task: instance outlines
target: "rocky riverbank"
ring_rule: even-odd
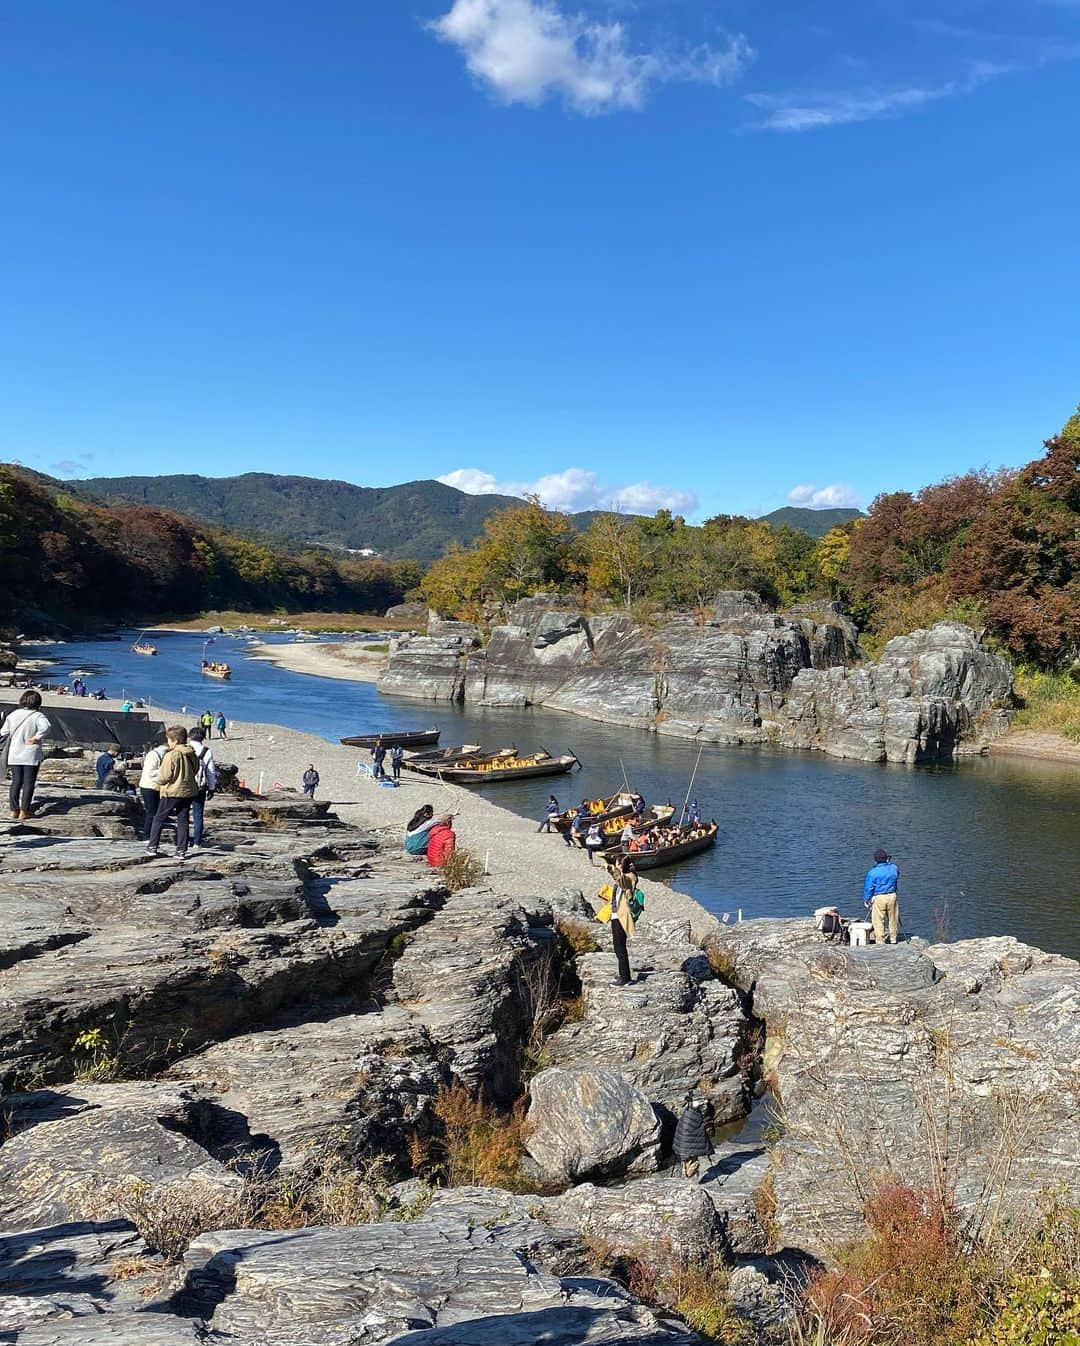
[[[5,1089],[0,1175],[0,1335],[28,1346],[200,1342],[457,1346],[536,1342],[686,1344],[697,1340],[659,1290],[646,1305],[609,1275],[629,1258],[659,1270],[701,1261],[730,1268],[729,1306],[758,1332],[783,1317],[792,1253],[823,1255],[857,1225],[861,1197],[876,1174],[897,1171],[913,1183],[953,1174],[963,1201],[1035,1202],[1043,1184],[1079,1185],[1077,1079],[1080,966],[1006,939],[851,951],[824,945],[805,920],[722,927],[686,897],[650,883],[629,989],[611,985],[615,962],[593,917],[585,858],[473,795],[459,828],[476,853],[490,851],[492,875],[459,892],[399,849],[400,824],[417,799],[351,779],[352,805],[338,809],[269,787],[268,798],[218,797],[209,814],[212,847],[184,864],[143,855],[127,800],[91,789],[88,760],[59,756],[47,764],[35,819],[0,830],[0,1069]],[[674,1115],[689,1090],[708,1096],[718,1120],[739,1124],[766,1083],[775,1101],[773,1122],[720,1144],[700,1186],[666,1173]],[[242,776],[297,752],[288,730],[262,725],[232,745]]]
[[[752,593],[721,594],[708,621],[681,614],[662,618],[646,629],[623,612],[592,617],[548,597],[522,600],[484,642],[476,626],[432,618],[426,635],[394,638],[379,689],[401,696],[491,706],[543,706],[658,733],[721,743],[775,743],[870,761],[927,762],[982,750],[1009,726],[1013,674],[1007,660],[988,651],[972,628],[950,622],[891,640],[876,664],[860,661],[854,628],[836,607],[769,613]]]

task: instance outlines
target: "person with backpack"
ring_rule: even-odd
[[[673,1152],[676,1159],[681,1163],[683,1175],[689,1179],[698,1181],[701,1158],[714,1154],[714,1148],[706,1126],[705,1110],[706,1104],[704,1099],[694,1095],[688,1095],[678,1119],[673,1142]]]
[[[644,910],[644,895],[637,886],[637,872],[630,857],[623,857],[616,854],[608,862],[607,869],[611,878],[610,919],[613,948],[616,958],[618,974],[614,984],[622,986],[630,984],[633,980],[628,954],[627,940],[633,936],[637,921]]]
[[[314,765],[309,763],[303,775],[302,780],[303,793],[309,798],[314,800],[316,789],[320,782],[320,776]]]
[[[177,857],[183,861],[188,849],[191,803],[199,793],[199,761],[188,741],[186,728],[174,725],[166,730],[168,748],[162,759],[158,774],[159,803],[152,822],[146,853],[152,856],[158,856],[161,831],[170,818],[176,819]]]
[[[399,783],[404,755],[404,748],[399,744],[395,744],[390,751],[390,758],[392,773],[392,778],[395,783]]]
[[[221,710],[217,711],[215,720],[215,724],[220,740],[227,740],[227,723],[226,718]]]
[[[27,821],[30,817],[39,768],[44,756],[43,741],[51,731],[51,723],[41,711],[42,698],[39,692],[28,689],[20,698],[18,707],[7,715],[0,727],[0,778],[5,769],[10,773],[9,803],[12,820]]]
[[[204,741],[204,734],[202,728],[193,728],[188,735],[188,740],[199,761],[197,772],[198,793],[192,802],[192,849],[200,849],[203,844],[205,803],[215,794],[217,781],[216,770],[216,762],[209,744]]]

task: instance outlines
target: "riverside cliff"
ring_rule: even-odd
[[[543,596],[519,602],[483,645],[478,627],[431,617],[426,634],[393,639],[380,690],[402,696],[490,706],[542,706],[664,734],[726,744],[775,743],[870,761],[925,762],[964,752],[979,752],[1008,726],[1013,676],[1008,661],[990,652],[971,628],[950,622],[891,640],[877,663],[860,662],[854,625],[833,605],[773,614],[750,592],[721,593],[707,621],[684,615],[664,616],[646,630],[623,612],[592,617],[569,605]]]
[[[1080,1191],[1080,1111],[1076,1091],[1080,965],[1004,938],[869,950],[825,946],[808,919],[720,927],[702,911],[672,916],[651,899],[633,946],[637,982],[613,987],[614,960],[582,894],[533,876],[541,897],[502,892],[497,880],[459,891],[402,854],[398,838],[343,824],[326,805],[288,796],[215,798],[211,818],[215,847],[186,865],[142,853],[128,800],[93,789],[90,758],[64,756],[47,762],[35,819],[0,831],[0,1072],[5,1088],[0,1156],[0,1334],[22,1346],[161,1346],[210,1340],[238,1346],[529,1346],[541,1339],[591,1346],[691,1346],[702,1341],[677,1315],[664,1287],[692,1263],[725,1268],[725,1306],[757,1341],[787,1315],[792,1270],[857,1229],[863,1195],[875,1174],[901,1172],[907,1182],[954,1181],[961,1203],[1000,1202],[1001,1213],[1034,1207],[1046,1185]],[[667,1172],[675,1114],[690,1090],[709,1100],[717,1120],[738,1124],[767,1089],[775,1119],[719,1144],[698,1186]],[[647,1304],[610,1274],[629,1259],[652,1270]]]

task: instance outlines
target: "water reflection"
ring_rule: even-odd
[[[861,878],[877,845],[890,849],[902,871],[901,902],[905,930],[932,938],[941,921],[952,939],[1004,933],[1074,957],[1080,956],[1080,794],[1077,768],[1068,764],[999,758],[965,760],[953,767],[913,768],[836,761],[815,753],[706,746],[694,790],[704,815],[717,817],[721,830],[717,846],[669,872],[656,872],[719,914],[804,915],[818,905],[834,902],[851,915],[860,911]],[[585,769],[572,777],[506,784],[488,792],[502,805],[538,819],[552,787],[562,803],[620,788],[624,774],[651,799],[682,804],[697,755],[697,745],[543,710],[452,709],[380,696],[372,685],[297,675],[248,657],[246,644],[222,637],[210,652],[236,668],[232,683],[210,682],[199,675],[201,635],[159,634],[157,659],[131,655],[127,641],[100,641],[41,650],[60,659],[58,672],[85,669],[112,695],[135,695],[196,712],[221,708],[229,718],[285,723],[335,742],[343,734],[440,724],[443,745],[464,741],[576,750]]]

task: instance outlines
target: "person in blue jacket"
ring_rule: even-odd
[[[874,855],[874,863],[865,876],[863,892],[864,906],[870,909],[876,944],[896,943],[898,939],[899,917],[898,892],[899,870],[885,850],[879,848]],[[886,920],[888,922],[889,936],[885,937]]]

